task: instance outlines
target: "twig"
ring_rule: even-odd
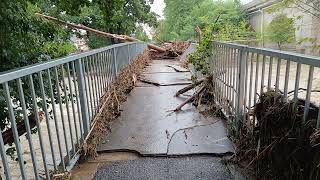
[[[255,161],[268,149],[276,142],[276,140],[274,141],[270,144],[262,151],[248,164],[245,168],[246,169]]]

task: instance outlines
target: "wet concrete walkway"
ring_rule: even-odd
[[[174,94],[180,89],[191,83],[191,73],[186,69],[181,68],[178,61],[164,60],[154,60],[146,68],[141,78],[148,81],[152,81],[161,84],[160,86],[139,82],[129,95],[127,100],[122,107],[123,111],[120,117],[115,121],[111,125],[112,132],[104,138],[103,143],[98,146],[98,153],[122,151],[136,152],[142,156],[162,156],[191,155],[207,154],[218,155],[229,154],[234,152],[233,145],[227,136],[227,132],[224,121],[216,117],[205,117],[193,106],[189,104],[184,107],[181,112],[172,112],[176,107],[193,94],[193,92],[189,92],[179,97],[174,97]],[[150,179],[146,177],[162,177],[162,179],[177,179],[179,169],[184,167],[188,168],[187,163],[192,170],[196,166],[202,169],[200,165],[203,161],[205,165],[212,166],[215,170],[208,168],[196,176],[190,176],[190,178],[201,179],[203,173],[203,178],[212,179],[215,173],[221,179],[229,179],[232,177],[227,172],[226,167],[218,160],[214,158],[206,160],[202,158],[189,159],[187,157],[180,159],[169,159],[163,158],[147,159],[143,162],[139,160],[124,162],[120,164],[115,164],[99,167],[95,176],[96,180],[105,177],[109,179]],[[162,167],[164,162],[168,163],[177,167],[170,172],[165,170],[166,168]],[[148,176],[144,172],[148,166],[154,174]],[[139,172],[130,177],[128,172]],[[145,170],[136,170],[138,166]],[[114,173],[118,171],[123,171],[126,173]]]
[[[142,155],[180,155],[209,153],[214,154],[222,154],[234,151],[232,144],[227,137],[227,133],[224,122],[219,118],[208,118],[199,113],[197,109],[190,104],[185,106],[181,112],[172,112],[176,107],[192,94],[192,91],[180,97],[174,97],[174,94],[186,85],[176,85],[191,83],[191,74],[188,70],[181,68],[177,71],[179,67],[178,61],[159,60],[154,60],[145,70],[141,78],[145,80],[155,82],[161,84],[161,86],[143,83],[138,83],[137,87],[131,92],[123,106],[123,111],[120,117],[115,121],[111,125],[112,132],[104,138],[103,144],[98,147],[98,152],[126,150],[135,151]]]

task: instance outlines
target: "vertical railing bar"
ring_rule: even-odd
[[[301,68],[301,63],[297,63],[296,72],[295,82],[294,97],[294,101],[296,104],[298,97],[299,84],[300,80]]]
[[[232,100],[233,108],[234,111],[236,106],[235,100],[237,88],[236,90],[236,70],[237,66],[236,59],[236,50],[234,47],[232,51],[233,65],[233,88],[234,88]],[[234,112],[235,114],[235,111]]]
[[[47,102],[44,87],[42,73],[42,71],[41,71],[37,74],[39,75],[40,87],[41,95],[42,93],[43,109],[45,114],[46,124],[48,132],[48,135],[50,147],[52,159],[53,161],[54,169],[57,170],[56,160],[55,155],[55,153],[52,141],[51,128],[49,122],[50,118],[47,107]]]
[[[281,59],[279,58],[278,57],[277,66],[276,78],[275,91],[278,92],[279,90],[279,83],[280,75],[281,63]]]
[[[268,80],[268,90],[272,89],[271,88],[272,73],[273,63],[273,57],[270,57],[269,65]]]
[[[105,70],[106,78],[106,93],[109,89],[109,84],[110,78],[109,74],[110,70],[109,72],[109,67],[110,63],[109,62],[110,56],[110,52],[108,49],[106,52]]]
[[[118,76],[117,75],[117,57],[116,48],[113,48],[113,69],[114,77]]]
[[[88,57],[84,57],[83,59],[83,63],[81,69],[82,67],[83,72],[84,86],[86,90],[85,92],[84,92],[87,98],[86,98],[88,111],[89,113],[89,119],[93,118],[94,114],[94,113],[93,111],[91,117],[90,115],[90,91],[87,91],[91,89],[89,89],[90,83],[89,85],[90,81],[89,83],[90,75],[94,72],[90,72],[89,68],[86,67],[86,63],[90,60],[89,59]]]
[[[66,132],[64,116],[63,117],[63,112],[62,101],[60,88],[59,81],[57,66],[55,66],[54,69],[55,80],[56,82],[57,92],[59,104],[61,120],[63,128],[63,132],[64,136],[65,145],[67,156],[67,160],[68,160],[66,164],[69,164],[70,160],[70,157],[68,144]]]
[[[99,53],[97,54],[96,55],[97,59],[96,60],[97,74],[99,75],[97,76],[98,78],[99,95],[99,105],[100,103],[100,98],[102,97],[103,93],[102,94],[103,84],[101,78],[101,71],[100,67],[101,69],[100,61],[102,57],[102,55],[103,54]]]
[[[102,85],[102,96],[104,96],[105,92],[105,86],[104,71],[104,67],[103,63],[105,58],[105,53],[103,52],[101,52],[101,58],[99,62],[100,66],[100,74],[102,82],[101,87]]]
[[[50,179],[49,171],[47,163],[45,150],[44,148],[44,144],[41,132],[42,132],[41,129],[39,116],[38,112],[36,96],[34,87],[32,75],[29,75],[29,80],[31,93],[33,106],[34,115],[36,120],[36,124],[38,133],[40,147],[42,155],[42,159],[45,170],[46,179]]]
[[[2,135],[2,131],[0,129],[0,151],[2,163],[4,171],[5,177],[6,175],[6,180],[10,180],[12,179],[11,176],[9,169],[9,167],[6,153],[4,145],[4,143]]]
[[[254,104],[252,105],[256,105],[257,99],[258,82],[259,75],[258,77],[259,69],[259,63],[260,65],[259,60],[260,54],[257,53],[256,60],[256,69],[255,80],[254,95]]]
[[[228,66],[227,61],[228,63],[227,55],[228,57],[227,51],[227,47],[225,47],[224,50],[225,54],[224,52],[224,88],[223,88],[225,92],[224,93],[224,104],[225,112],[227,112],[227,108],[228,106],[227,102],[228,98],[228,89],[229,89],[227,85],[228,85],[227,81],[228,77],[227,64]]]
[[[218,52],[219,52],[218,45],[215,45],[214,58],[214,71],[215,75],[214,78],[215,88],[215,92],[216,96],[215,97],[217,103],[219,100],[218,85],[218,75],[219,71],[218,66],[218,55],[219,57]]]
[[[104,52],[101,52],[100,59],[99,58],[99,63],[100,75],[102,84],[101,85],[102,89],[101,87],[102,95],[103,97],[104,93],[105,87],[104,81],[105,83],[103,72],[103,64],[104,56]]]
[[[84,72],[88,73],[87,74],[88,87],[87,89],[88,91],[87,96],[87,100],[91,103],[88,103],[88,105],[91,109],[91,113],[89,113],[90,117],[90,119],[92,119],[94,114],[94,100],[92,96],[93,96],[93,94],[91,90],[92,84],[93,84],[92,79],[91,79],[93,71],[92,73],[89,68],[89,67],[88,63],[89,65],[89,59],[87,59],[83,64],[84,69]]]
[[[108,85],[109,81],[109,76],[108,74],[109,70],[108,66],[109,56],[109,51],[108,49],[105,53],[104,69],[105,79],[105,87],[106,87],[105,91],[106,93],[109,87],[109,83]]]
[[[90,60],[89,64],[91,73],[92,74],[91,77],[92,91],[93,99],[94,107],[94,111],[92,112],[94,115],[98,107],[97,100],[97,95],[96,91],[97,93],[96,79],[94,74],[95,74],[93,66],[94,57],[92,56],[90,56]]]
[[[244,123],[245,123],[243,118],[245,114],[244,111],[244,89],[245,79],[246,71],[245,73],[246,53],[246,48],[241,48],[243,49],[239,49],[238,57],[239,63],[238,80],[238,87],[237,85],[238,91],[237,108],[237,114],[240,118],[241,117],[238,121],[243,121],[241,122]],[[237,129],[240,128],[239,123],[237,122]]]
[[[287,60],[286,68],[285,77],[284,92],[283,100],[285,101],[287,100],[288,90],[289,75],[290,69],[290,60]]]
[[[219,49],[219,62],[218,60],[219,64],[219,73],[218,78],[219,76],[219,81],[218,81],[219,83],[219,87],[218,85],[219,89],[219,92],[218,90],[219,96],[219,103],[222,107],[222,101],[223,97],[222,93],[223,95],[222,88],[222,82],[221,84],[222,78],[221,79],[222,73],[222,52],[223,54],[222,50],[222,46],[220,46]]]
[[[84,73],[83,68],[84,64],[82,61],[82,59],[78,59],[77,61],[76,59],[76,70],[78,82],[79,97],[80,101],[81,110],[81,114],[83,126],[83,135],[85,138],[88,134],[90,129],[90,125],[89,110],[87,102],[87,97],[85,92],[87,92],[86,85],[85,87]]]
[[[223,85],[224,79],[224,46],[221,46],[220,51],[221,49],[220,58],[220,89],[221,99],[220,99],[223,110],[224,108],[224,83]]]
[[[35,152],[32,141],[31,134],[32,136],[31,132],[28,115],[27,114],[27,110],[24,95],[22,84],[22,82],[20,78],[17,79],[17,80],[19,95],[21,105],[23,113],[24,123],[26,128],[28,143],[30,151],[32,161],[33,165],[33,169],[35,177],[36,180],[40,179],[38,169],[37,161]]]
[[[236,96],[237,98],[235,99],[236,103],[236,112],[238,116],[239,112],[239,98],[240,100],[239,93],[239,88],[240,88],[239,84],[239,80],[240,76],[239,78],[240,67],[239,64],[240,66],[239,60],[240,60],[239,56],[240,50],[238,49],[236,49],[236,59],[237,67],[236,78],[236,82],[237,96]]]
[[[130,44],[128,44],[127,47],[128,59],[128,63],[126,64],[129,64],[130,60]]]
[[[230,76],[231,78],[230,71],[231,73],[230,68],[230,48],[227,48],[227,82],[228,86],[227,99],[227,105],[229,115],[228,113],[229,116],[230,114],[232,112],[229,112],[230,106],[231,90],[232,90],[231,87],[231,83]]]
[[[98,85],[97,83],[98,87],[99,95],[98,104],[102,103],[100,102],[100,98],[102,97],[102,87],[101,87],[102,85],[100,71],[100,67],[99,62],[101,58],[101,54],[96,54],[96,62],[95,60],[96,64],[97,75],[98,81]],[[99,111],[99,109],[96,110]]]
[[[78,117],[80,129],[80,133],[81,141],[85,140],[84,139],[83,136],[83,132],[81,113],[80,105],[78,96],[79,96],[78,92],[78,88],[77,85],[79,80],[77,79],[76,78],[76,74],[75,70],[76,71],[74,63],[74,61],[72,61],[72,73],[74,82],[74,86],[76,97]]]
[[[104,90],[103,88],[103,93],[104,95],[107,89],[107,83],[106,85],[107,81],[106,68],[107,55],[107,51],[104,51],[103,54],[103,58],[101,62],[102,66],[102,70],[103,82]]]
[[[73,153],[75,154],[75,148],[73,138],[73,134],[71,126],[71,120],[69,108],[69,103],[67,91],[65,80],[64,66],[65,65],[61,64],[62,76],[62,80],[63,88],[65,99],[65,103],[66,107],[67,115],[68,124],[71,138],[71,144]]]
[[[305,103],[304,112],[303,119],[303,123],[306,123],[306,121],[308,117],[309,110],[310,104],[310,100],[312,85],[313,78],[314,66],[310,66],[308,78],[307,91]]]
[[[73,116],[74,124],[75,131],[76,137],[76,141],[78,145],[80,145],[79,140],[79,138],[77,126],[76,116],[74,104],[73,92],[72,89],[71,80],[70,75],[71,77],[69,63],[65,64],[67,65],[67,71],[68,81],[71,97],[71,102],[72,102],[71,104]]]
[[[264,83],[265,71],[265,67],[266,55],[263,55],[262,70],[261,80],[260,91],[260,97],[264,91],[263,92],[264,87]]]
[[[244,92],[244,112],[245,114],[248,110],[249,112],[250,107],[247,106],[247,100],[248,92],[247,94],[248,90],[247,92],[248,88],[248,67],[249,69],[248,65],[249,51],[246,51],[245,66],[245,79],[244,81],[245,85],[244,89],[245,87]],[[246,120],[246,116],[245,115],[244,120]]]
[[[8,82],[4,82],[3,85],[5,93],[7,104],[8,109],[9,117],[11,123],[11,127],[13,134],[14,138],[14,142],[16,147],[18,158],[19,165],[22,178],[22,179],[26,179],[25,169],[24,164],[24,159],[22,154],[23,154],[21,147],[21,142],[20,144],[18,132],[16,125],[16,119],[14,113],[13,106],[11,101],[11,97],[9,89]]]
[[[58,143],[59,153],[63,168],[64,171],[65,169],[65,164],[62,152],[62,149],[60,137],[60,133],[58,125],[56,111],[54,95],[53,91],[51,78],[50,71],[51,70],[47,69],[48,79],[49,90],[50,92],[50,96],[52,104],[52,110],[54,121],[56,133]],[[57,88],[59,88],[58,86]]]
[[[96,94],[96,99],[97,97],[96,101],[97,105],[96,108],[95,112],[96,110],[95,114],[99,109],[99,102],[100,104],[99,100],[101,96],[100,95],[100,85],[98,76],[97,65],[97,55],[94,55],[93,58],[93,67],[95,74],[95,78]]]
[[[253,63],[254,55],[256,55],[252,52],[251,51],[251,56],[250,69],[250,73],[249,88],[249,103],[248,101],[249,109],[253,106],[251,106],[252,102],[252,87],[253,81],[252,83],[253,79]]]

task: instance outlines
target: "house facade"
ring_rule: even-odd
[[[249,18],[249,21],[254,30],[259,34],[261,34],[261,40],[258,46],[277,49],[277,44],[269,42],[265,36],[266,29],[272,20],[278,13],[282,13],[286,14],[290,18],[295,18],[295,35],[296,43],[289,44],[285,45],[285,50],[295,51],[300,53],[319,56],[320,54],[319,50],[320,40],[320,18],[313,16],[309,13],[306,13],[303,9],[308,9],[313,10],[308,7],[295,7],[285,8],[280,10],[274,11],[269,11],[282,0],[256,0],[244,5],[244,9],[245,9]],[[320,0],[309,0],[306,2],[313,6],[318,5],[319,9]],[[315,13],[319,13],[320,11]]]

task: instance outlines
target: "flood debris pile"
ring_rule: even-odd
[[[151,59],[174,59],[179,56],[182,55],[189,46],[190,44],[190,42],[186,41],[174,41],[170,42],[165,42],[161,43],[160,47],[166,50],[165,52],[162,52],[150,49],[152,50],[148,51],[150,52],[150,55]]]
[[[320,179],[320,131],[316,129],[316,121],[318,114],[319,108],[311,103],[310,110],[305,122],[303,121],[305,101],[299,98],[296,102],[291,99],[287,102],[282,101],[283,97],[282,93],[271,90],[262,94],[257,104],[254,108],[254,114],[256,118],[256,126],[252,129],[243,128],[240,136],[236,142],[238,149],[236,156],[238,161],[249,171],[254,170],[258,178],[269,179]]]
[[[121,104],[126,101],[126,97],[131,91],[134,88],[137,78],[142,72],[144,68],[148,63],[150,59],[147,49],[142,55],[140,55],[127,66],[123,69],[120,72],[109,89],[101,99],[99,102],[103,102],[100,105],[99,110],[93,120],[92,126],[90,134],[86,140],[82,149],[81,155],[81,160],[84,160],[88,158],[95,158],[97,155],[96,148],[99,143],[101,143],[103,137],[111,131],[110,126],[110,122],[116,119],[122,113]]]

